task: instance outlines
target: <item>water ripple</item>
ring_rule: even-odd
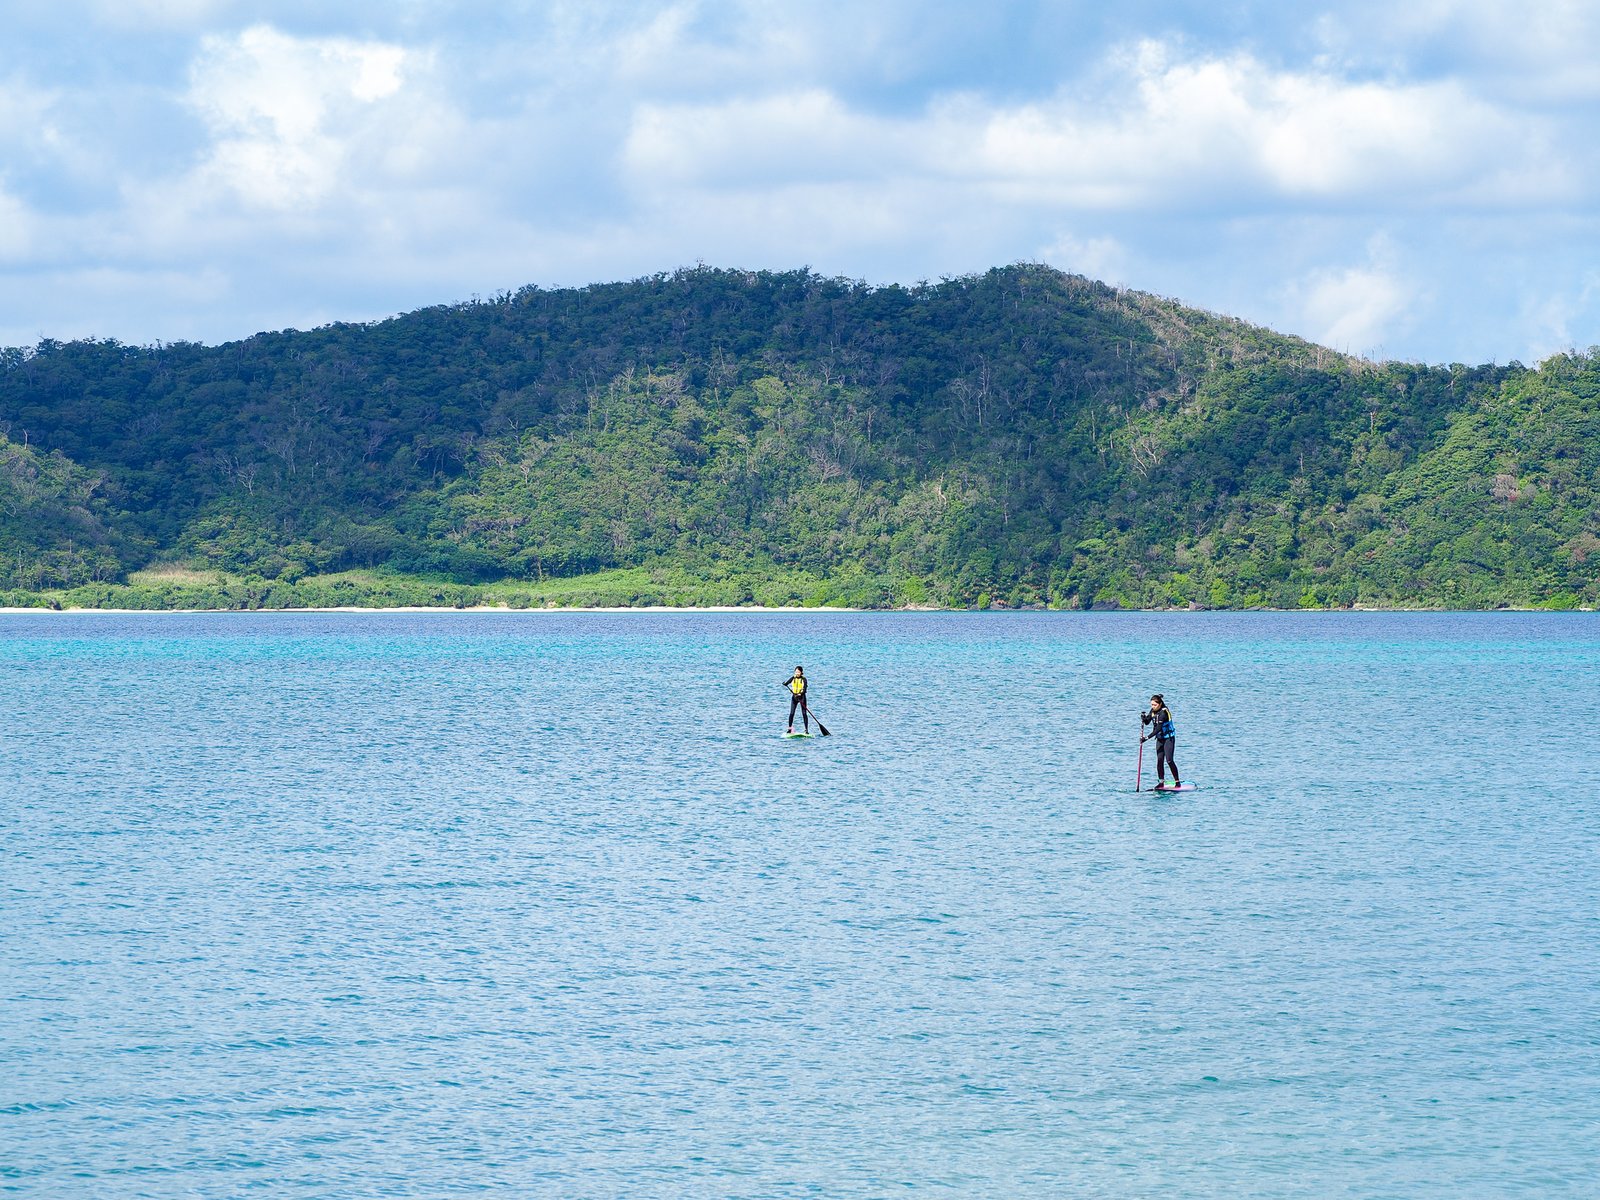
[[[879,1196],[908,1190],[946,1196],[1589,1197],[1600,1130],[1600,830],[1588,713],[1600,702],[1600,627],[1577,615],[554,615],[0,616],[0,838],[0,1195],[34,1197]],[[1183,767],[1203,788],[1180,797],[1132,791],[1139,703],[1158,687],[1175,702]],[[803,660],[835,738],[782,742],[780,676]]]

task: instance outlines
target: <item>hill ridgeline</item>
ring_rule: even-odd
[[[724,603],[1066,607],[1590,606],[1600,602],[1600,353],[1557,355],[1536,368],[1365,362],[1234,320],[1037,266],[1016,266],[930,285],[875,287],[808,274],[695,269],[624,283],[552,291],[533,289],[376,322],[265,334],[222,346],[54,342],[0,352],[0,585],[7,603],[149,607],[282,607],[347,603]]]

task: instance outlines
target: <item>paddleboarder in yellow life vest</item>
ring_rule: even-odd
[[[810,715],[806,699],[807,683],[802,666],[797,665],[791,678],[785,681],[784,685],[790,693],[790,706],[786,732],[792,735],[795,711],[798,708],[802,716],[805,730],[809,734]]]
[[[810,711],[808,700],[808,684],[803,667],[796,665],[793,676],[783,681],[782,686],[788,691],[790,698],[790,706],[785,737],[810,736],[810,725],[814,721],[822,737],[831,736],[829,730],[818,717]],[[795,734],[793,728],[794,716],[797,709],[801,712],[806,733],[802,735]]]

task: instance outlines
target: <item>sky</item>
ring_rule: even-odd
[[[361,320],[513,290],[629,279],[692,265],[812,270],[876,284],[934,281],[1016,262],[1038,262],[1249,320],[1367,357],[1443,362],[1529,361],[1600,342],[1600,3],[1593,0],[1187,0],[920,2],[908,0],[666,0],[662,3],[405,0],[6,0],[0,50],[0,345],[29,346],[46,337],[221,342],[268,330]]]

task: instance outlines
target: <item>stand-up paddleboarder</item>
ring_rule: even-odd
[[[804,730],[809,733],[810,716],[806,698],[808,684],[802,666],[796,665],[793,676],[784,682],[784,687],[790,692],[790,705],[786,733],[793,734],[793,726],[796,709],[801,712]]]
[[[1150,732],[1141,737],[1141,742],[1154,739],[1156,743],[1156,767],[1158,774],[1157,789],[1166,788],[1165,777],[1167,768],[1171,767],[1174,789],[1182,786],[1174,758],[1175,744],[1175,727],[1171,711],[1161,694],[1151,696],[1150,709],[1141,714],[1141,725],[1150,727]]]

